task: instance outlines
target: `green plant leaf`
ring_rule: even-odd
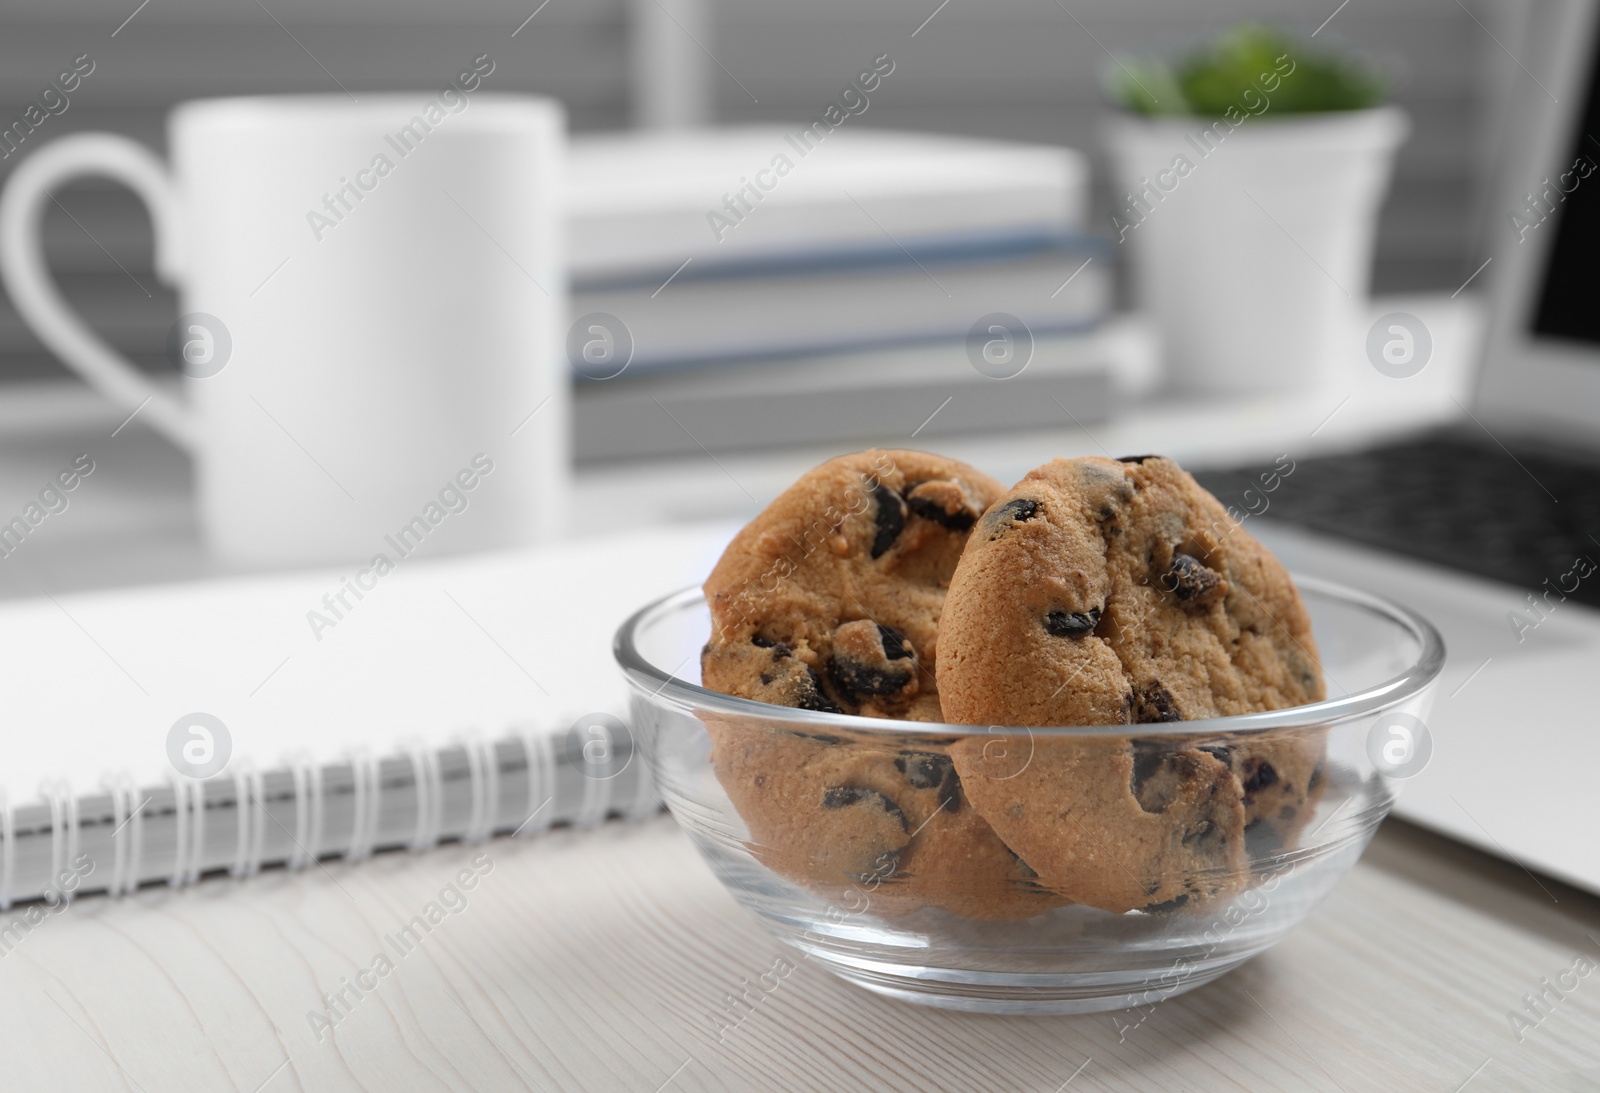
[[[1171,64],[1152,58],[1123,58],[1107,71],[1106,88],[1112,99],[1131,111],[1147,116],[1176,115],[1211,117],[1314,113],[1366,109],[1384,102],[1387,83],[1370,66],[1351,56],[1339,55],[1304,44],[1271,27],[1248,22],[1223,33],[1208,46]]]

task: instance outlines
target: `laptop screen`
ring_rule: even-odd
[[[1555,204],[1556,238],[1548,250],[1542,285],[1532,313],[1532,334],[1600,345],[1600,306],[1596,305],[1593,263],[1600,246],[1600,58],[1600,44],[1589,52],[1590,67],[1584,99],[1577,112],[1578,127],[1567,142],[1568,156],[1561,163],[1562,174],[1551,178],[1552,186],[1536,198]]]

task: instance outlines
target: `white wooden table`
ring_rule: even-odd
[[[1396,823],[1386,824],[1366,857],[1314,916],[1274,950],[1218,981],[1141,1013],[1039,1018],[983,1017],[915,1007],[869,994],[804,961],[719,1042],[731,995],[756,982],[783,950],[725,893],[668,817],[645,822],[380,857],[366,864],[209,882],[189,890],[149,889],[123,901],[89,898],[48,919],[0,955],[0,1088],[8,1090],[262,1091],[561,1090],[1130,1090],[1588,1090],[1600,1088],[1600,973],[1588,976],[1520,1043],[1506,1014],[1585,954],[1600,964],[1600,900],[1543,880],[1548,894],[1517,868]],[[386,942],[479,855],[480,880],[408,953]],[[322,995],[344,991],[336,1026],[321,1028],[330,1004]],[[373,976],[380,952],[394,965]]]

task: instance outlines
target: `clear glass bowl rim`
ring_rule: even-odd
[[[1206,736],[1265,730],[1319,727],[1392,707],[1422,692],[1438,677],[1447,656],[1444,641],[1436,628],[1419,613],[1388,598],[1317,577],[1292,574],[1296,586],[1304,593],[1367,609],[1409,633],[1419,646],[1418,657],[1404,671],[1378,684],[1335,699],[1267,712],[1159,724],[1025,727],[1030,735],[1128,736],[1132,732],[1141,737],[1169,735]],[[889,734],[920,736],[964,736],[1006,726],[989,726],[907,721],[804,710],[727,695],[681,680],[647,660],[638,649],[635,635],[648,622],[704,598],[700,585],[690,585],[649,602],[621,623],[613,642],[613,655],[630,680],[647,688],[657,697],[666,696],[691,707],[744,717]]]

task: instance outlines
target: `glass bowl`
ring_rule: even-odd
[[[1321,703],[1259,714],[1160,724],[1020,729],[886,720],[781,707],[712,692],[698,685],[700,651],[710,635],[710,615],[698,587],[673,593],[644,607],[620,627],[613,650],[629,682],[633,728],[668,807],[729,891],[777,937],[846,979],[879,993],[939,1007],[997,1013],[1073,1013],[1148,1006],[1212,980],[1271,946],[1310,912],[1355,862],[1391,805],[1398,779],[1410,775],[1445,652],[1439,633],[1421,616],[1387,599],[1302,576],[1296,579],[1312,618],[1330,698]],[[1016,782],[1083,826],[1054,833],[1089,849],[1069,885],[1050,887],[986,827],[954,773],[951,757],[965,755],[969,776]],[[1225,831],[1183,820],[1171,777],[1203,766],[1236,783]],[[1155,827],[1167,849],[1152,857],[1149,841],[1118,842],[1125,821]],[[1129,795],[1105,790],[1081,810],[1087,778],[1100,790],[1126,778],[1143,814],[1128,818]]]

